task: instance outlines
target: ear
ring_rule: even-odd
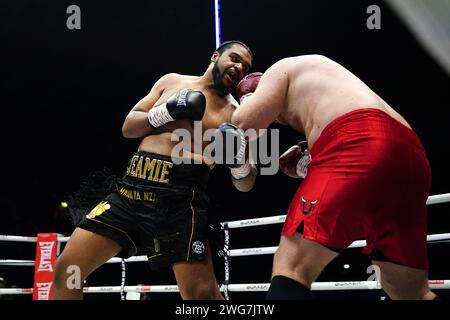
[[[211,62],[216,62],[220,56],[220,55],[216,50],[211,57]]]

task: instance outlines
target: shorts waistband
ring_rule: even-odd
[[[144,151],[137,151],[130,159],[123,180],[147,186],[185,186],[192,187],[198,190],[205,190],[207,185],[210,169],[206,164],[192,164],[182,163],[183,159],[179,158],[175,159],[168,156],[158,154]],[[187,158],[186,162],[191,160]]]
[[[423,146],[418,136],[413,130],[392,117],[382,110],[374,108],[361,108],[347,113],[340,116],[331,121],[323,130],[311,149],[311,155],[317,154],[332,138],[338,131],[354,123],[356,128],[361,127],[361,133],[367,133],[382,130],[397,134],[397,136],[392,139],[398,139],[400,135],[403,140],[408,140],[418,148],[423,149]]]

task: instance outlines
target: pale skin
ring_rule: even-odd
[[[322,131],[332,120],[356,109],[367,108],[380,109],[404,125],[410,127],[406,120],[352,73],[332,60],[320,55],[308,55],[282,59],[274,64],[264,73],[255,92],[245,100],[232,116],[232,122],[244,130],[251,129],[265,129],[274,121],[289,126],[297,131],[305,134],[309,148],[312,148]],[[316,242],[304,239],[297,233],[292,237],[282,236],[278,249],[274,257],[272,276],[281,275],[292,278],[308,287],[315,281],[326,265],[337,256],[337,253]],[[436,295],[429,290],[427,272],[389,262],[373,261],[381,269],[381,282],[384,289],[392,299],[433,299]]]
[[[147,113],[150,109],[163,103],[176,92],[184,88],[189,88],[202,91],[206,98],[206,110],[201,123],[203,131],[218,127],[221,123],[231,121],[231,117],[238,104],[230,93],[217,90],[214,86],[212,70],[216,62],[224,84],[229,90],[236,85],[248,71],[251,66],[252,57],[244,47],[235,44],[220,54],[216,51],[211,57],[211,62],[204,74],[200,76],[191,76],[172,73],[163,76],[155,83],[150,92],[135,105],[125,119],[122,130],[125,138],[141,138],[139,150],[171,156],[172,149],[178,142],[171,138],[172,132],[176,129],[184,128],[192,133],[193,129],[190,120],[178,120],[164,125],[156,129],[150,126],[147,119]],[[67,280],[70,275],[66,271],[68,266],[73,265],[79,266],[81,271],[81,285],[88,275],[111,258],[118,254],[122,249],[115,241],[83,229],[77,228],[72,235],[66,247],[57,262],[53,299],[82,299],[82,284],[80,289],[68,289]],[[206,260],[198,262],[183,262],[175,263],[172,267],[182,299],[223,299],[214,273],[211,252],[208,245]],[[257,174],[256,167],[252,166],[250,174],[246,177],[238,180],[232,179],[234,186],[239,190],[245,192],[252,189]],[[191,150],[184,150],[182,156],[208,164],[211,168],[215,165],[192,147]],[[200,152],[208,145],[209,141],[204,141],[200,147]]]

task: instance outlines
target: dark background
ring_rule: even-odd
[[[109,2],[105,1],[8,1],[0,3],[0,41],[1,63],[0,87],[2,152],[1,157],[2,179],[0,197],[0,234],[33,236],[40,232],[56,232],[70,236],[74,228],[60,205],[89,172],[108,167],[121,176],[129,158],[137,148],[139,141],[122,138],[121,129],[124,118],[137,101],[147,94],[155,81],[168,72],[197,75],[203,73],[215,48],[214,31],[214,0]],[[382,1],[350,0],[346,1],[228,0],[221,3],[222,40],[238,39],[248,44],[255,55],[253,71],[262,71],[283,57],[307,54],[323,54],[335,60],[351,70],[406,118],[421,138],[429,157],[433,173],[432,195],[450,192],[448,184],[450,97],[450,78],[420,45],[386,4]],[[208,191],[215,204],[215,213],[221,221],[227,221],[284,214],[299,182],[281,174],[259,177],[255,187],[250,193],[242,194],[232,188],[228,170],[219,166],[212,172]],[[369,261],[357,248],[346,251],[326,268],[318,281],[367,280]],[[270,282],[272,256],[233,258],[231,267],[232,283]],[[281,225],[231,230],[231,248],[277,246]],[[450,279],[449,243],[429,244],[430,279]],[[142,284],[175,284],[172,273],[154,273],[143,263],[128,265],[127,285]],[[429,234],[450,232],[449,204],[429,205]],[[87,286],[120,285],[120,265],[104,265],[87,280]],[[0,259],[34,259],[34,244],[0,242]],[[0,274],[17,287],[31,287],[33,278],[32,267],[0,267]],[[71,3],[81,7],[81,30],[67,30],[66,25],[66,9]],[[377,3],[381,8],[381,30],[370,30],[366,28],[367,6]],[[281,153],[300,139],[300,135],[287,128],[272,126],[281,129]],[[378,292],[350,292],[327,295],[336,298],[378,298]],[[236,298],[263,298],[263,293],[235,293]],[[179,299],[176,294],[152,294],[153,299]],[[118,299],[118,294],[89,295],[85,298]],[[223,282],[223,273],[218,260],[218,281]],[[343,263],[351,263],[351,269],[343,270]]]

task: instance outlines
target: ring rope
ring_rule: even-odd
[[[227,229],[231,229],[244,227],[257,226],[271,224],[283,223],[285,221],[286,215],[280,215],[276,216],[242,220],[226,222],[222,222]],[[429,196],[426,203],[428,205],[450,202],[450,192],[445,194],[441,194]],[[0,235],[0,241],[5,241],[28,242],[36,242],[36,237],[15,236],[11,235]],[[67,242],[70,237],[63,236],[65,237],[58,237],[58,241],[63,242]]]
[[[278,247],[277,246],[265,247],[252,248],[236,249],[228,249],[228,244],[224,248],[224,257],[248,256],[257,255],[274,254]],[[4,259],[0,259],[0,265],[17,266],[34,266],[34,260],[24,260]],[[450,241],[450,233],[445,233],[441,234],[435,234],[427,236],[427,242],[429,243],[446,242]],[[147,256],[134,256],[123,260],[126,262],[147,262],[148,260]],[[351,244],[348,248],[356,248],[363,247],[367,244],[365,240],[357,240]],[[121,263],[123,259],[119,258],[112,258],[105,263]],[[228,272],[228,281],[229,279],[229,270],[225,270],[225,276]],[[229,236],[228,238],[228,242],[229,244]]]
[[[271,283],[239,284],[230,284],[230,257],[235,256],[245,256],[269,254],[274,254],[278,247],[268,247],[237,249],[229,250],[229,229],[253,226],[257,226],[282,223],[286,220],[286,214],[277,216],[226,222],[221,223],[225,235],[224,256],[225,277],[224,284],[220,286],[220,290],[224,293],[225,298],[229,301],[229,292],[258,291],[267,291]],[[147,286],[125,286],[125,262],[139,262],[148,261],[147,256],[134,256],[127,259],[115,258],[110,259],[105,263],[116,263],[121,262],[122,266],[122,270],[121,285],[116,287],[89,287],[83,288],[83,293],[112,293],[119,292],[123,301],[125,297],[123,292],[179,292],[177,285]],[[316,282],[312,284],[311,290],[354,290],[381,289],[379,281],[348,281],[346,282]],[[30,237],[6,235],[0,235],[0,241],[31,242],[36,242],[38,237]],[[427,199],[426,205],[450,202],[450,193],[431,196]],[[17,266],[34,266],[34,260],[0,260],[0,265]],[[33,288],[6,288],[0,290],[0,294],[29,294],[33,292]],[[427,235],[427,242],[445,242],[450,241],[450,233]],[[429,283],[431,289],[450,289],[450,280],[430,280]],[[367,244],[365,240],[359,240],[352,243],[349,248],[363,247]],[[67,242],[71,237],[58,237],[58,243]]]
[[[313,282],[311,286],[311,291],[324,291],[347,290],[370,290],[381,289],[379,281],[344,281],[342,282]],[[153,286],[149,285],[139,285],[137,286],[125,286],[123,289],[124,292],[133,292],[144,293],[148,292],[159,293],[168,293],[179,292],[178,285],[157,285]],[[229,284],[226,289],[231,292],[264,292],[269,289],[270,283],[251,283],[247,284]],[[121,286],[98,286],[96,287],[87,287],[83,288],[83,293],[120,293],[122,289]],[[32,288],[7,288],[5,289],[0,289],[0,294],[9,294],[13,295],[22,294],[32,294],[33,290]],[[450,280],[428,280],[431,289],[450,289]],[[225,290],[225,286],[221,285],[219,290],[223,292]]]

